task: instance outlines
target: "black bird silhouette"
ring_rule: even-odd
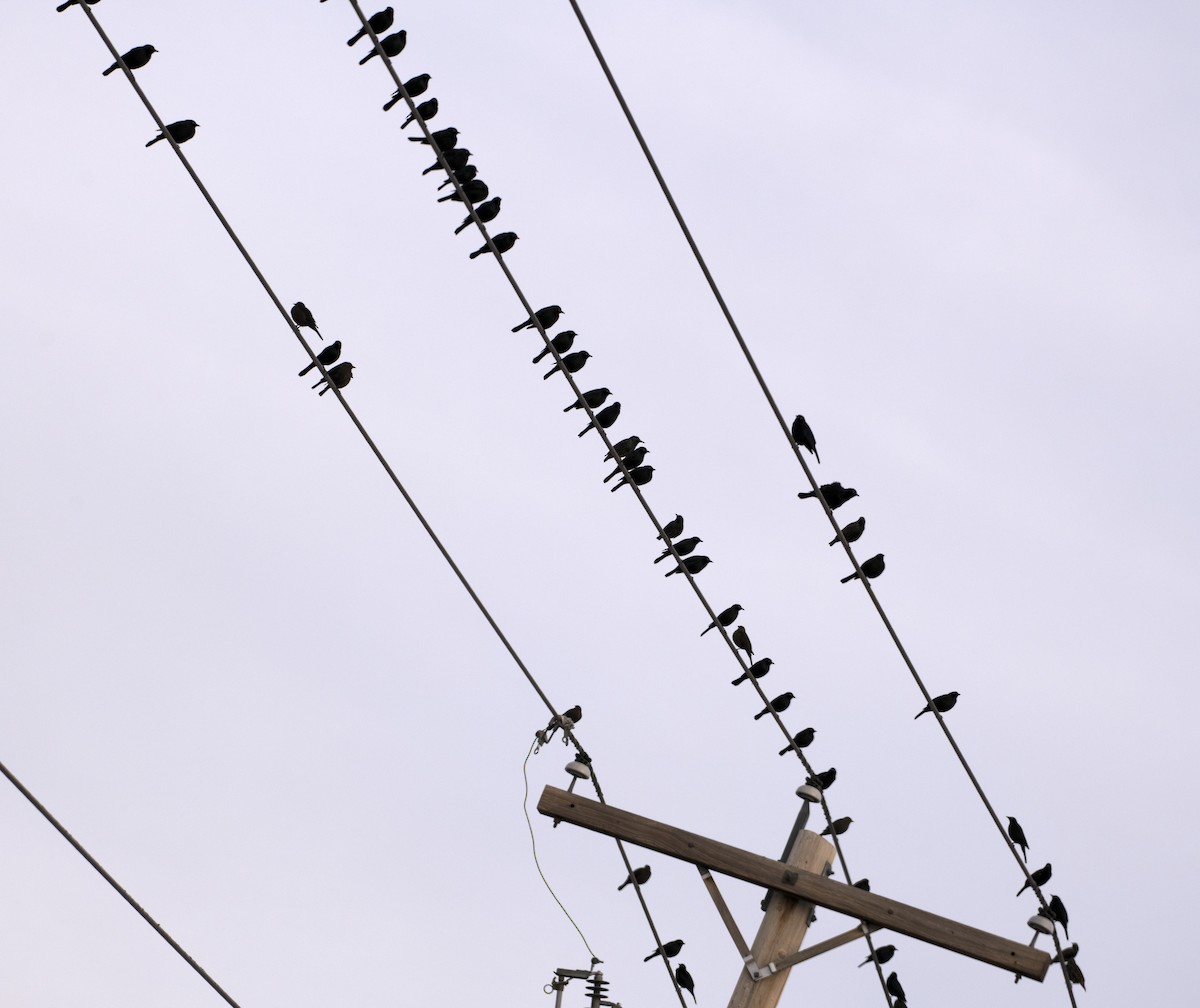
[[[674,940],[666,943],[644,958],[645,962],[661,954],[666,958],[671,958],[679,953],[684,944],[684,940]]]
[[[379,46],[374,48],[358,62],[360,66],[377,56],[381,48],[387,57],[394,58],[404,49],[406,42],[406,30],[401,30],[380,40]]]
[[[657,540],[664,540],[664,534],[667,539],[673,539],[677,537],[682,533],[684,526],[684,518],[678,514],[674,518],[663,527],[663,534],[656,536]],[[619,452],[624,443],[623,441],[614,446]]]
[[[922,714],[931,712],[935,707],[938,713],[945,713],[954,707],[960,695],[956,690],[933,698],[914,718],[914,720],[920,717]]]
[[[428,137],[422,136],[411,136],[407,139],[411,142],[435,146],[444,153],[457,147],[458,131],[455,127],[448,127],[434,132]]]
[[[883,965],[892,959],[896,951],[896,946],[888,944],[875,949],[875,961]],[[868,956],[863,962],[859,964],[859,968],[864,965],[872,961],[872,957]]]
[[[857,490],[850,488],[844,488],[840,482],[820,485],[819,492],[824,499],[830,510],[835,510],[854,497],[858,496]],[[818,491],[799,492],[797,496],[802,499],[810,498],[818,496]]]
[[[843,817],[829,823],[822,831],[820,835],[830,835],[835,836],[844,834],[846,832],[853,821],[850,817]]]
[[[390,28],[394,19],[394,11],[392,7],[387,8],[371,16],[368,21],[371,30],[378,34]],[[347,45],[352,46],[361,39],[368,35],[367,27],[363,27],[350,38]]]
[[[805,748],[812,743],[815,736],[815,728],[809,727],[794,735],[790,745],[779,751],[779,755],[782,756],[789,752]]]
[[[1022,859],[1027,861],[1028,842],[1024,832],[1018,821],[1013,817],[1009,817],[1008,822],[1007,835],[1014,845],[1020,847],[1022,852]]]
[[[56,8],[56,12],[63,12],[71,6],[80,4],[80,0],[67,0]],[[90,6],[101,0],[86,0],[87,4]]]
[[[727,627],[735,620],[743,608],[740,604],[736,604],[721,612],[714,621],[710,623],[700,636],[704,635],[711,630],[718,626]]]
[[[624,476],[611,488],[610,492],[615,492],[623,486],[633,484],[631,485],[642,486],[651,481],[654,470],[652,466],[645,465],[634,468],[629,472],[628,476]]]
[[[450,171],[460,171],[466,166],[471,153],[467,148],[456,148],[443,151],[443,157]],[[436,162],[423,171],[422,176],[429,173],[442,168],[441,162]]]
[[[748,657],[753,658],[753,647],[747,632],[743,626],[739,625],[735,630],[731,636],[732,642],[736,648],[746,651]]]
[[[624,470],[631,470],[641,465],[650,450],[644,446],[636,448],[621,460],[624,465]],[[603,482],[606,483],[621,474],[623,468],[619,465],[614,471],[604,478]],[[657,563],[658,559],[653,562]]]
[[[557,361],[550,370],[544,375],[543,380],[547,380],[551,376],[561,370],[573,374],[582,369],[591,356],[589,351],[576,351],[561,358],[561,364]]]
[[[460,186],[475,178],[478,172],[477,166],[473,165],[467,165],[460,170],[452,172],[450,176],[437,187],[439,191],[444,188],[452,185],[457,181]]]
[[[513,327],[511,331],[515,333],[525,328],[536,329],[539,324],[542,329],[548,329],[553,327],[564,313],[562,308],[557,305],[550,305],[535,311],[530,318]]]
[[[402,123],[400,128],[404,129],[410,124],[418,119],[428,122],[437,115],[439,108],[438,98],[434,97],[417,105],[414,112],[410,112]]]
[[[317,355],[317,359],[322,365],[327,367],[337,361],[340,356],[342,347],[341,340],[334,342],[324,349]],[[316,363],[309,363],[297,376],[303,376],[316,367]]]
[[[697,1003],[694,988],[694,980],[684,964],[680,963],[676,968],[675,973],[675,979],[680,988],[688,991],[693,997],[694,1003]]]
[[[489,194],[489,188],[483,180],[476,178],[469,181],[462,186],[461,193],[457,190],[439,198],[436,202],[445,202],[449,201],[468,202],[472,204],[478,203],[486,199]]]
[[[1057,895],[1051,895],[1048,908],[1054,920],[1063,925],[1064,935],[1069,939],[1069,916],[1064,904]]]
[[[501,210],[501,197],[496,197],[479,204],[475,209],[476,214],[481,222],[486,223],[494,219]],[[461,225],[454,230],[456,235],[473,223],[474,219],[469,215],[463,221]],[[467,184],[473,184],[472,180],[467,180]]]
[[[306,306],[303,302],[298,301],[292,306],[290,314],[292,319],[297,326],[310,328],[323,340],[311,311]]]
[[[166,131],[160,131],[158,135],[146,144],[147,148],[166,138],[168,132],[177,145],[188,141],[194,136],[199,124],[192,120],[182,120],[167,125]]]
[[[1071,983],[1080,985],[1086,990],[1085,978],[1083,973],[1076,960],[1073,958],[1067,961],[1065,968],[1067,976]]]
[[[1068,962],[1074,959],[1077,955],[1079,951],[1079,944],[1076,942],[1062,949],[1061,953],[1057,953],[1051,960],[1051,963]]]
[[[864,878],[852,883],[852,886],[866,892],[871,892],[869,879]]]
[[[736,686],[747,679],[760,679],[768,673],[773,662],[771,658],[763,658],[758,661],[751,664],[745,672],[739,677],[732,681],[732,685]]]
[[[594,428],[607,429],[615,423],[621,412],[621,405],[618,401],[605,407],[595,414],[595,419],[579,432],[578,437],[582,437],[590,430]]]
[[[344,388],[351,380],[354,365],[350,363],[341,363],[328,370],[328,381],[322,377],[312,388],[316,388],[323,383],[325,387],[321,389],[319,395],[323,396],[330,388],[330,383],[338,389]]]
[[[777,713],[781,713],[787,710],[794,698],[795,694],[791,692],[787,692],[771,700],[763,710],[754,716],[756,720],[761,718],[773,711]]]
[[[697,545],[703,541],[698,537],[689,537],[688,539],[682,540],[673,544],[675,553],[680,556],[685,556],[693,552]],[[672,555],[672,549],[668,546],[654,561],[656,564]]]
[[[690,574],[695,575],[701,572],[711,562],[711,558],[704,556],[690,556],[683,559],[679,565],[665,575],[667,577],[681,572],[685,569]]]
[[[404,98],[405,91],[411,99],[417,97],[426,91],[431,79],[430,74],[420,74],[406,81],[402,86],[403,90],[397,90],[391,99],[383,105],[383,110],[388,111]]]
[[[150,60],[151,56],[158,51],[151,45],[144,45],[133,48],[122,55],[121,59],[130,70],[142,69]],[[120,62],[115,62],[101,74],[107,76],[120,68]]]
[[[896,999],[902,1001],[906,1000],[903,988],[900,983],[897,974],[893,971],[888,976],[886,982],[887,991]]]
[[[867,579],[873,579],[879,576],[885,570],[885,562],[884,555],[880,553],[864,561],[860,564],[861,570]],[[859,572],[856,571],[840,580],[844,584],[852,580],[860,578]]]
[[[824,772],[811,775],[806,778],[806,783],[823,791],[828,789],[836,781],[837,775],[837,769],[832,767]]]
[[[841,529],[842,535],[848,543],[856,542],[862,535],[865,529],[865,517],[860,517],[856,520],[848,524]],[[836,536],[829,544],[831,546],[839,542],[839,540]]]
[[[580,705],[576,705],[557,716],[557,720],[560,725],[565,721],[569,721],[573,724],[578,723],[582,718],[582,710]]]
[[[604,403],[612,392],[607,388],[598,388],[583,393],[572,403],[563,409],[564,413],[576,409],[582,409],[585,405],[589,408],[595,409]]]
[[[556,335],[550,339],[550,344],[553,348],[560,356],[570,349],[573,344],[577,334],[574,330],[566,330]],[[550,353],[550,347],[544,347],[541,352],[532,359],[532,363],[537,363]]]
[[[504,232],[499,234],[492,236],[492,243],[500,254],[508,253],[515,244],[519,237],[515,232]],[[470,254],[469,258],[473,259],[481,255],[492,252],[491,248],[485,241],[485,244]]]
[[[618,892],[636,881],[638,886],[644,885],[648,881],[652,874],[650,866],[642,866],[633,870],[622,884],[618,886]]]
[[[1052,868],[1051,863],[1047,862],[1043,867],[1030,873],[1030,877],[1033,883],[1039,887],[1043,886],[1050,880],[1052,873]],[[1026,889],[1030,888],[1030,881],[1027,879],[1025,883],[1018,892],[1016,896],[1020,896]]]
[[[815,456],[819,464],[819,454],[816,448],[815,437],[809,425],[803,415],[797,415],[792,424],[791,433],[793,439],[798,445],[807,449]]]

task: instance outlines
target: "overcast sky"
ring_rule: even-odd
[[[838,516],[868,518],[858,555],[887,554],[876,590],[931,690],[962,692],[950,722],[1001,816],[1016,815],[1069,911],[1093,1005],[1185,1003],[1177,940],[1194,930],[1196,789],[1183,759],[1195,739],[1196,430],[1200,12],[1183,4],[618,2],[584,8],[784,413],[807,415],[822,453],[817,475],[860,490]],[[589,954],[536,875],[522,809],[522,761],[547,714],[337,404],[295,375],[307,359],[165,143],[144,148],[156,130],[81,11],[41,0],[5,10],[0,77],[7,140],[0,199],[8,385],[2,400],[0,758],[246,1008],[457,1003],[550,1006],[542,989],[556,967],[586,968]],[[346,2],[108,0],[94,10],[120,50],[151,42],[160,51],[137,76],[165,118],[202,124],[185,151],[286,305],[303,299],[357,370],[345,394],[557,708],[583,705],[581,732],[612,804],[775,857],[797,812],[798,765],[750,692],[687,585],[664,575],[653,528],[628,490],[609,494],[599,438],[584,436],[566,383],[529,364],[539,347],[509,286],[452,204],[438,204],[430,153],[405,140],[384,67],[345,46],[357,23]],[[817,727],[812,763],[839,768],[830,808],[855,820],[843,843],[852,871],[880,893],[1023,942],[1034,900],[935,724],[860,586],[838,584],[849,569],[791,454],[685,246],[566,2],[470,3],[403,5],[401,74],[432,73],[440,127],[457,126],[503,210],[493,229],[521,234],[507,261],[534,305],[560,303],[590,360],[581,387],[611,386],[624,409],[613,436],[641,435],[656,471],[645,495],[662,520],[681,512],[713,563],[697,580],[718,609],[739,601],[771,694],[796,691],[789,728]],[[220,1001],[6,783],[0,793],[0,1002],[21,1008],[211,1006]],[[544,872],[602,960],[612,999],[630,1008],[670,1005],[675,999],[631,892],[612,841],[532,814]],[[725,1003],[741,964],[692,867],[634,851],[655,870],[645,893],[664,938],[682,938],[700,1004]],[[914,1006],[1065,1006],[1061,976],[1036,984],[903,937],[895,966]],[[795,969],[783,1003],[883,1004],[856,944]],[[529,760],[530,806],[572,755],[557,742]],[[722,888],[747,935],[757,928],[760,891],[726,879]],[[818,942],[852,925],[823,910],[809,937]]]

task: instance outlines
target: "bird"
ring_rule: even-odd
[[[476,204],[486,199],[489,194],[489,188],[483,180],[476,178],[469,181],[462,186],[461,191],[456,190],[438,199],[437,202],[455,201]]]
[[[1066,947],[1062,948],[1061,953],[1057,953],[1051,960],[1051,963],[1068,962],[1074,959],[1077,955],[1079,951],[1079,944],[1076,942]]]
[[[63,12],[72,5],[80,4],[81,0],[67,0],[56,8],[56,12]],[[100,0],[85,0],[89,6],[99,1]]]
[[[1028,842],[1022,827],[1016,819],[1010,816],[1008,820],[1007,835],[1013,844],[1021,848],[1023,860],[1027,861]]]
[[[548,329],[554,326],[564,312],[559,305],[550,305],[535,311],[530,318],[513,327],[511,331],[515,333],[525,328],[537,328]]]
[[[700,636],[704,636],[707,632],[720,626],[727,628],[737,617],[739,613],[743,611],[743,607],[739,604],[735,604],[721,612],[714,621],[710,623]]]
[[[575,401],[563,409],[564,413],[576,409],[581,409],[585,406],[594,409],[602,405],[612,392],[607,388],[599,388],[582,393]]]
[[[121,61],[131,70],[139,69],[147,65],[152,55],[158,51],[151,45],[143,45],[131,49],[120,57],[120,61],[115,62],[101,74],[106,76],[119,69]]]
[[[582,710],[580,705],[576,705],[555,717],[560,725],[564,722],[568,721],[574,724],[579,722],[582,718]]]
[[[1055,921],[1062,924],[1065,936],[1069,939],[1069,917],[1064,904],[1058,896],[1052,894],[1048,906],[1048,908]]]
[[[901,1001],[905,1000],[905,994],[898,978],[897,973],[894,971],[888,975],[886,982],[887,991],[896,999]]]
[[[823,791],[828,789],[836,781],[837,775],[837,769],[832,767],[824,772],[811,775],[806,778],[806,783]]]
[[[876,948],[875,953],[874,960],[880,964],[884,964],[891,960],[896,951],[896,946],[889,944]],[[859,968],[864,965],[872,961],[872,957],[868,956],[863,962],[859,964]]]
[[[869,879],[864,878],[852,883],[852,887],[859,889],[866,892],[871,892]]]
[[[850,488],[844,488],[840,481],[821,485],[818,491],[799,492],[797,496],[802,499],[816,497],[819,493],[831,511],[835,510],[854,497],[858,496],[857,490]]]
[[[418,119],[428,122],[437,115],[439,108],[438,98],[434,97],[417,105],[414,112],[410,112],[399,128],[404,129],[410,124]]]
[[[550,339],[550,346],[544,347],[531,361],[536,364],[552,351],[550,347],[560,356],[570,349],[577,335],[574,330],[566,330],[556,335]]]
[[[612,426],[616,421],[621,411],[621,405],[618,401],[605,407],[595,414],[594,421],[590,422],[577,436],[582,437],[591,429],[595,428],[606,429]]]
[[[661,954],[666,958],[671,958],[679,953],[684,944],[684,940],[674,940],[666,943],[644,958],[644,962],[648,962],[651,959]]]
[[[694,980],[684,964],[680,964],[676,967],[675,974],[675,980],[679,987],[686,990],[692,994],[694,1002],[696,1002],[694,987]]]
[[[447,127],[434,132],[428,136],[412,136],[407,139],[411,142],[433,146],[444,152],[457,148],[458,131],[455,127]]]
[[[759,679],[768,673],[773,662],[772,658],[763,658],[749,666],[747,670],[739,677],[733,680],[731,684],[735,686],[748,679]]]
[[[810,745],[814,739],[815,735],[815,728],[809,727],[794,735],[790,745],[779,751],[779,755],[782,756],[791,751],[803,749]]]
[[[327,367],[337,361],[340,356],[342,345],[340,340],[334,342],[324,349],[318,354],[316,359],[322,365]],[[297,376],[303,376],[317,366],[315,362],[307,365]]]
[[[1034,884],[1040,887],[1046,884],[1050,879],[1052,875],[1052,868],[1051,863],[1047,862],[1043,867],[1030,873],[1030,878]],[[1019,896],[1032,885],[1028,878],[1025,883],[1018,892],[1016,896]]]
[[[160,131],[158,135],[146,144],[147,148],[164,139],[168,133],[173,141],[177,144],[181,144],[189,140],[194,136],[199,124],[192,120],[182,120],[167,125],[165,131]]]
[[[771,712],[780,713],[787,710],[795,696],[793,692],[787,692],[771,700],[762,711],[755,715],[754,719],[759,719]]]
[[[431,79],[430,74],[420,74],[406,81],[394,94],[383,106],[383,110],[387,111],[404,98],[405,92],[411,98],[417,97],[426,91]]]
[[[925,713],[932,712],[935,708],[938,713],[945,713],[954,707],[960,694],[956,691],[951,692],[935,697],[914,717],[914,720],[918,718]]]
[[[848,524],[841,529],[841,534],[848,543],[856,542],[862,535],[865,529],[865,517],[859,517],[858,519]],[[829,544],[831,546],[839,542],[839,537],[834,537]]]
[[[371,59],[378,55],[381,48],[387,57],[394,58],[404,49],[406,42],[406,30],[401,30],[382,39],[377,47],[372,48],[370,52],[359,61],[359,66],[363,65]]]
[[[298,301],[292,306],[290,314],[293,321],[298,327],[305,327],[313,329],[317,334],[319,338],[323,340],[311,311],[306,306],[303,302]]]
[[[693,552],[697,545],[704,541],[697,537],[689,537],[688,539],[682,540],[673,544],[673,553],[679,556],[684,556]],[[672,547],[668,546],[654,561],[656,564],[672,555]],[[648,449],[639,449],[639,451],[645,451]]]
[[[538,734],[546,736],[543,745],[552,737],[555,731],[561,728],[566,732],[582,719],[582,708],[577,705],[559,714],[552,716],[543,732]]]
[[[319,395],[323,396],[330,388],[330,383],[337,389],[343,388],[351,381],[354,365],[350,363],[339,363],[328,371],[328,380],[322,377],[312,388],[317,388],[320,384],[325,383],[326,387],[320,390]]]
[[[494,219],[501,210],[501,197],[496,197],[481,203],[475,207],[475,213],[480,222],[487,223]],[[475,219],[469,214],[453,233],[457,234],[468,227]],[[464,185],[464,192],[466,184],[472,184],[472,180],[468,179]]]
[[[438,186],[438,191],[457,182],[461,185],[476,177],[478,170],[477,166],[473,165],[467,165],[460,170],[452,172],[450,176]]]
[[[637,448],[624,458],[621,461],[623,465],[618,465],[609,475],[604,478],[603,482],[608,482],[619,475],[624,471],[632,470],[643,463],[645,457],[650,450],[644,446]],[[690,550],[686,550],[683,552],[690,552]],[[659,562],[656,558],[655,563]]]
[[[873,579],[879,576],[885,570],[885,564],[884,555],[880,553],[862,562],[860,566],[862,573],[868,579]],[[856,571],[841,579],[841,583],[845,584],[860,577],[859,571]]]
[[[1073,958],[1067,961],[1065,968],[1067,976],[1072,984],[1078,984],[1086,990],[1085,978],[1083,973],[1076,960]]]
[[[850,817],[843,817],[829,823],[822,831],[820,835],[828,835],[837,836],[845,833],[853,821]]]
[[[651,481],[653,477],[654,468],[652,466],[644,465],[633,469],[612,487],[610,492],[615,492],[623,486],[628,485],[642,486]]]
[[[663,533],[656,537],[658,540],[671,539],[678,537],[682,532],[684,527],[684,518],[678,514],[674,518],[663,527]],[[618,450],[624,442],[613,447]]]
[[[796,415],[791,427],[791,434],[793,439],[798,445],[807,449],[815,456],[818,463],[820,462],[819,455],[816,448],[815,438],[810,426],[802,415]]]
[[[467,148],[455,148],[443,151],[443,159],[447,168],[451,171],[459,171],[465,167],[471,154]],[[443,167],[442,161],[437,161],[423,171],[422,176]]]
[[[491,241],[498,253],[506,253],[514,246],[519,237],[515,232],[505,232],[492,236]],[[473,259],[481,255],[491,252],[493,247],[486,243],[470,254],[469,258]]]
[[[746,651],[748,657],[753,658],[753,647],[747,632],[743,626],[739,625],[734,631],[731,637],[732,642],[736,648]]]
[[[711,558],[704,556],[690,556],[683,559],[679,565],[665,575],[667,577],[681,572],[686,569],[689,574],[695,575],[702,571],[711,561]]]
[[[391,6],[371,16],[367,22],[371,30],[377,34],[390,28],[394,19],[394,10]],[[347,45],[352,46],[368,34],[368,29],[364,26],[349,39]]]
[[[618,892],[635,881],[638,886],[644,885],[648,881],[652,874],[650,866],[644,866],[633,869],[627,878],[622,884],[618,886]]]
[[[576,351],[561,358],[561,362],[556,362],[550,370],[543,376],[544,381],[560,370],[573,374],[582,369],[591,355],[589,351]]]

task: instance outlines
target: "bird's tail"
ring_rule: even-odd
[[[594,423],[588,423],[590,424],[578,433],[577,437],[581,438],[590,430],[594,428]]]
[[[513,327],[511,331],[514,333],[518,332],[522,329],[527,327],[532,328],[534,327],[532,320],[527,320]]]
[[[319,392],[319,396],[323,396],[327,392],[334,386],[326,384],[326,387]]]
[[[918,718],[925,713],[929,713],[930,709],[931,708],[927,707],[919,712],[914,718],[914,720]]]
[[[760,719],[767,714],[770,708],[768,708],[763,711],[755,715],[754,718],[756,720]]]
[[[836,536],[834,539],[830,541],[829,546],[832,546],[839,542],[839,540]]]
[[[489,251],[489,250],[486,246],[469,254],[469,258],[473,259]],[[545,377],[549,377],[548,375]]]
[[[661,561],[668,558],[671,555],[669,550],[667,551],[663,551],[665,552],[653,561],[656,564]],[[712,627],[708,628],[712,630]],[[703,636],[703,632],[702,635],[700,636]]]
[[[627,880],[618,886],[618,891],[620,891],[630,884],[630,880]]]
[[[620,482],[610,489],[610,493],[615,491],[619,489],[623,486],[627,484],[627,480],[623,478]]]
[[[473,221],[469,216],[460,226],[455,229],[454,234],[459,234],[468,227]]]
[[[715,628],[718,625],[714,622],[713,624],[708,627],[702,632],[700,636],[704,636],[708,632]]]
[[[749,673],[745,673],[731,682],[732,685],[736,686],[744,681],[749,677]],[[784,752],[788,751],[785,748]]]
[[[359,61],[359,66],[363,65],[373,57],[377,55],[377,50],[373,49],[368,54]]]
[[[315,324],[311,327],[316,334],[317,334],[319,339],[323,342],[323,337],[320,333],[316,325]]]
[[[112,73],[119,68],[119,63],[115,63],[104,71],[103,70],[102,75],[106,76]]]
[[[555,373],[560,370],[560,365],[556,363],[548,372],[544,375],[543,380],[545,380],[552,376]]]
[[[850,575],[842,579],[840,583],[847,583],[851,580],[858,578],[859,576],[857,572],[855,572]]]
[[[655,950],[657,951],[644,958],[644,962],[648,962],[651,959],[659,955],[659,951]]]
[[[360,29],[347,43],[348,46],[352,46],[367,34],[365,29]]]
[[[316,366],[314,362],[305,367],[302,371],[298,373],[298,376],[303,376],[313,369]]]
[[[165,138],[165,133],[162,133],[154,138],[145,145],[147,148]]]
[[[76,1],[74,0],[68,0],[56,8],[56,12],[63,12]]]
[[[381,108],[385,111],[389,110],[402,100],[403,96],[398,90],[395,95],[384,104]]]
[[[438,198],[437,202],[443,202],[447,201],[458,200],[458,195],[456,191],[448,195]]]
[[[779,755],[782,756],[789,752],[794,750],[795,747],[792,744],[779,751]]]

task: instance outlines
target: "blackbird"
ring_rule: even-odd
[[[306,307],[304,303],[298,301],[292,306],[290,314],[293,321],[298,327],[305,327],[310,328],[323,340],[311,311]]]
[[[437,202],[455,201],[473,204],[478,203],[486,199],[489,194],[489,188],[483,180],[476,178],[469,181],[462,186],[461,193],[457,190],[439,198]]]
[[[888,944],[875,949],[875,961],[881,964],[887,963],[894,955],[896,951],[896,946]],[[859,964],[859,968],[864,965],[872,961],[872,957],[868,956],[863,962]]]
[[[1029,873],[1033,883],[1040,887],[1044,885],[1050,880],[1052,873],[1052,867],[1049,862],[1041,868]],[[1020,896],[1026,889],[1030,888],[1031,882],[1027,879],[1025,883],[1018,892],[1016,896]]]
[[[730,637],[735,647],[745,651],[748,657],[753,658],[753,647],[747,632],[743,626],[739,625]]]
[[[604,403],[612,392],[607,388],[600,388],[591,390],[583,393],[578,397],[576,401],[563,409],[563,412],[568,412],[574,409],[582,409],[585,405],[589,408],[595,409]]]
[[[491,237],[492,244],[499,253],[507,253],[515,244],[519,237],[515,232],[504,232]],[[470,254],[469,258],[473,259],[492,251],[492,247],[486,243]]]
[[[846,832],[853,821],[850,817],[842,817],[830,823],[822,830],[820,835],[831,835],[835,836],[844,834]]]
[[[589,351],[579,351],[562,356],[561,363],[556,362],[550,370],[543,376],[544,381],[560,370],[573,374],[582,369],[591,355]]]
[[[456,148],[449,150],[443,151],[443,158],[450,171],[457,171],[463,169],[466,165],[471,153],[467,148]],[[442,168],[440,160],[422,171],[422,175],[429,173]]]
[[[796,734],[792,739],[791,744],[780,751],[778,755],[782,756],[789,752],[805,748],[812,743],[815,736],[815,728],[809,727]]]
[[[494,219],[500,211],[501,197],[495,197],[475,207],[475,213],[481,222],[486,223]],[[469,214],[453,233],[457,234],[468,227],[474,220]],[[467,184],[472,184],[470,179]]]
[[[525,328],[535,329],[539,326],[543,329],[548,329],[554,326],[564,312],[559,305],[550,305],[535,311],[530,318],[513,327],[511,331],[515,333]]]
[[[832,767],[826,771],[808,776],[806,779],[806,783],[823,791],[828,789],[836,781],[837,775],[837,769]]]
[[[936,708],[938,713],[945,713],[954,707],[960,694],[956,691],[955,691],[935,697],[914,717],[914,720],[920,717],[922,714],[930,712]]]
[[[373,15],[367,20],[371,30],[377,34],[390,28],[394,19],[394,9],[389,7]],[[347,45],[352,46],[361,39],[369,34],[367,28],[363,27],[350,38]]]
[[[802,499],[815,497],[820,493],[830,510],[835,510],[854,497],[858,496],[857,490],[850,488],[844,488],[841,483],[835,482],[821,485],[818,491],[799,492],[797,496]]]
[[[1086,990],[1085,978],[1081,969],[1076,960],[1073,958],[1067,961],[1065,969],[1067,976],[1071,983],[1079,985]]]
[[[446,152],[457,147],[458,131],[455,127],[448,127],[432,133],[429,137],[421,136],[414,136],[407,138],[412,142],[434,146],[440,150]]]
[[[147,65],[152,55],[158,51],[151,45],[142,45],[134,48],[122,55],[121,59],[130,70],[139,69]],[[120,62],[115,62],[101,74],[107,76],[120,68]]]
[[[792,438],[798,445],[807,449],[815,456],[819,464],[819,455],[816,448],[815,437],[809,425],[803,415],[797,415],[793,422],[791,429]]]
[[[631,485],[642,486],[651,481],[654,470],[652,466],[644,465],[633,469],[612,487],[610,492],[615,492],[623,486],[633,484]]]
[[[605,407],[595,414],[595,419],[582,429],[577,436],[581,437],[594,427],[606,429],[612,426],[616,421],[621,411],[621,404],[617,402]]]
[[[873,579],[879,576],[885,570],[885,564],[884,555],[880,553],[864,561],[860,564],[861,570],[867,579]],[[844,584],[852,580],[860,578],[859,572],[856,571],[840,580]]]
[[[735,686],[749,678],[757,680],[763,677],[768,673],[773,662],[771,658],[763,658],[749,666],[747,670],[739,677],[733,680],[731,684]]]
[[[696,547],[702,540],[698,537],[689,537],[688,539],[682,540],[673,544],[675,554],[682,556],[692,553]],[[672,555],[672,548],[668,546],[654,561],[656,564]]]
[[[625,470],[630,470],[642,464],[649,451],[644,445],[643,447],[636,448],[621,460]],[[609,475],[604,478],[603,482],[608,482],[622,473],[622,466],[618,466]],[[661,557],[654,561],[656,564]],[[691,549],[682,551],[685,553]]]
[[[435,97],[417,105],[414,112],[410,112],[402,123],[400,128],[404,129],[410,124],[418,119],[428,122],[437,115],[439,107],[438,99]]]
[[[406,42],[406,30],[401,30],[382,39],[377,47],[373,48],[365,57],[359,61],[360,67],[379,54],[380,48],[388,58],[395,58],[404,49]]]
[[[1027,857],[1028,843],[1022,827],[1014,817],[1009,817],[1008,822],[1007,835],[1014,845],[1021,848],[1022,855],[1022,859],[1027,861]]]
[[[665,575],[667,577],[681,572],[685,569],[690,574],[695,575],[702,571],[712,560],[706,556],[690,556],[683,559],[679,565]]]
[[[781,713],[787,710],[795,696],[793,692],[787,692],[771,700],[763,710],[754,716],[754,719],[760,719],[770,712]]]
[[[576,337],[577,333],[572,330],[566,330],[551,338],[550,344],[553,348],[560,356],[570,349]],[[550,353],[550,347],[545,347],[539,354],[532,359],[532,363],[537,363]]]
[[[645,866],[633,869],[627,878],[622,884],[618,886],[618,892],[635,881],[638,886],[644,885],[651,876],[651,870],[650,866]]]
[[[842,535],[848,543],[856,542],[863,534],[865,527],[865,517],[860,517],[855,521],[848,524],[841,529]],[[839,540],[836,536],[829,544],[831,546],[839,542]]]
[[[719,625],[727,628],[737,617],[743,608],[740,604],[736,604],[721,612],[717,617],[701,634],[702,636]]]
[[[694,987],[694,980],[684,964],[680,964],[676,967],[675,974],[675,979],[680,988],[686,990],[692,994],[694,1002],[696,1002]]]
[[[327,367],[331,364],[337,361],[340,356],[342,345],[340,340],[331,344],[320,352],[317,356],[317,360],[322,365]],[[316,363],[309,363],[302,371],[298,373],[298,376],[303,376],[316,367]]]
[[[325,386],[318,394],[322,396],[332,387],[342,389],[351,381],[354,365],[350,363],[341,363],[328,370],[328,380],[322,377],[312,388],[316,388],[324,382]]]
[[[674,940],[666,943],[644,958],[645,962],[661,954],[666,958],[671,958],[679,953],[684,944],[684,940]]]
[[[897,975],[893,970],[887,978],[886,984],[887,991],[896,999],[901,1001],[905,1000],[905,995]]]
[[[1061,900],[1057,895],[1051,895],[1048,908],[1055,921],[1062,924],[1065,935],[1069,941],[1069,917],[1065,906]]]
[[[176,144],[181,144],[191,139],[199,125],[193,120],[182,120],[167,125],[165,131],[160,131],[158,135],[146,144],[147,148],[164,139],[168,132]]]
[[[665,535],[666,539],[673,539],[677,537],[682,533],[684,526],[684,518],[678,514],[674,518],[663,527],[663,533],[655,537],[663,541]],[[621,448],[618,444],[615,448]]]
[[[390,110],[394,105],[403,100],[405,91],[411,99],[424,93],[427,89],[431,79],[430,74],[420,74],[406,81],[402,86],[402,90],[397,90],[391,99],[382,106],[384,111]]]

